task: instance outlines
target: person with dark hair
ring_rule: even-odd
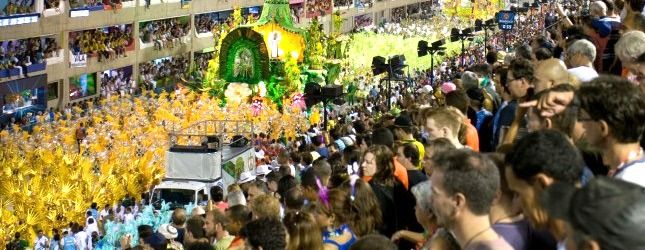
[[[229,208],[226,212],[226,216],[229,220],[229,224],[227,230],[230,234],[235,236],[235,239],[231,243],[229,248],[235,248],[244,246],[245,242],[244,236],[242,232],[242,228],[245,224],[251,220],[251,211],[246,206],[242,205],[237,205]]]
[[[372,144],[379,145],[383,145],[392,148],[394,144],[394,136],[392,132],[389,129],[385,128],[378,128],[372,132]]]
[[[434,172],[430,178],[432,185],[432,193],[431,197],[432,207],[439,224],[452,232],[462,249],[494,249],[498,250],[513,249],[506,241],[492,229],[489,215],[492,204],[499,186],[500,175],[495,165],[489,159],[478,153],[466,149],[449,151],[442,154],[433,156],[432,161],[434,168]]]
[[[409,116],[405,115],[401,115],[395,119],[394,126],[393,130],[398,142],[400,143],[409,144],[416,146],[419,157],[423,158],[425,154],[425,150],[422,143],[416,140],[413,135],[415,128],[414,124]],[[418,161],[415,165],[419,170],[422,167]]]
[[[542,249],[555,249],[556,240],[561,241],[567,237],[563,224],[547,216],[539,201],[539,197],[544,189],[555,182],[560,182],[575,185],[579,183],[583,164],[582,158],[575,147],[564,134],[551,130],[542,130],[528,134],[519,140],[505,157],[506,166],[505,173],[509,188],[520,197],[524,214],[535,229],[539,230],[538,234],[544,234],[541,241],[531,241],[530,245],[542,246]],[[550,231],[552,235],[545,234],[545,230]]]
[[[515,193],[509,188],[508,183],[503,175],[505,171],[504,155],[500,153],[488,153],[490,154],[485,154],[496,166],[500,173],[500,185],[497,191],[497,194],[490,211],[490,217],[493,229],[511,245],[515,249],[529,249],[529,242],[531,230],[529,223],[523,215],[521,209],[515,205]]]
[[[213,250],[213,246],[208,242],[197,242],[199,243],[189,244],[191,245],[186,245],[185,250]]]
[[[399,248],[387,238],[382,235],[375,234],[371,234],[363,237],[351,246],[350,250],[395,250]]]
[[[498,144],[512,143],[515,139],[519,138],[526,133],[526,109],[522,109],[518,110],[518,103],[525,101],[532,95],[530,92],[530,88],[535,81],[534,70],[530,61],[522,59],[516,59],[511,62],[509,69],[507,86],[512,101],[502,110],[500,115],[498,131],[493,133],[499,135],[499,141],[493,145],[497,146]]]
[[[578,118],[578,122],[582,123],[585,137],[590,144],[598,146],[601,150],[603,161],[610,168],[609,175],[619,179],[645,186],[645,155],[639,143],[645,129],[645,94],[627,80],[614,76],[602,76],[590,82],[585,84],[575,93],[580,102],[580,112]]]
[[[370,148],[376,145],[381,145],[387,147],[391,151],[394,146],[394,138],[393,134],[390,129],[384,128],[377,128],[372,134],[372,145]],[[396,158],[392,159],[394,166],[394,175],[405,187],[407,190],[409,187],[409,180],[407,175],[407,171]],[[366,177],[362,172],[361,174],[367,182],[372,177]]]
[[[212,187],[211,188],[210,190],[212,205],[218,208],[223,211],[225,211],[227,207],[228,209],[228,205],[224,200],[224,195],[222,187],[216,185]]]
[[[538,62],[553,58],[553,54],[552,54],[551,50],[550,50],[546,48],[540,48],[535,51],[535,57]]]
[[[567,221],[570,234],[567,246],[571,246],[577,249],[642,249],[645,244],[645,218],[643,214],[645,207],[645,189],[638,185],[620,180],[604,177],[600,177],[593,180],[587,185],[580,189],[566,183],[555,183],[544,191],[541,200],[550,216]]]
[[[204,229],[204,219],[200,216],[192,216],[186,223],[184,240],[183,242],[185,247],[189,247],[190,245],[195,244],[202,242],[210,243],[208,238],[206,236]]]
[[[284,250],[287,246],[286,231],[283,225],[278,219],[270,218],[263,218],[251,221],[244,226],[243,233],[246,238],[246,249],[257,250]]]

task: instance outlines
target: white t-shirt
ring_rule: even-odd
[[[78,250],[85,250],[92,249],[91,239],[89,235],[84,231],[79,231],[74,235],[76,244],[78,246]]]
[[[572,74],[577,77],[580,81],[584,82],[593,80],[599,76],[596,70],[590,67],[584,66],[568,69],[568,72]]]
[[[35,241],[34,248],[36,250],[43,250],[47,249],[47,244],[48,238],[44,236],[43,236],[39,238]]]
[[[624,166],[620,167],[614,176],[615,178],[619,179],[639,185],[645,188],[645,157],[641,157],[641,158]]]
[[[134,220],[134,214],[130,213],[126,213],[124,216],[124,224],[128,224],[129,222]]]

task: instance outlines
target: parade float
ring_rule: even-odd
[[[230,27],[215,42],[215,54],[203,76],[196,82],[190,82],[171,93],[144,92],[140,97],[110,98],[102,100],[99,108],[90,106],[87,110],[74,110],[74,114],[87,113],[84,117],[68,113],[56,115],[56,122],[36,125],[26,132],[16,125],[9,131],[0,131],[0,167],[0,214],[4,218],[0,223],[0,244],[6,244],[16,232],[31,243],[39,229],[49,233],[54,229],[67,228],[70,222],[85,223],[85,213],[94,201],[101,207],[119,203],[126,197],[138,202],[142,194],[158,184],[165,175],[164,166],[170,131],[177,131],[205,120],[251,120],[255,125],[257,133],[263,132],[272,138],[295,138],[301,131],[305,131],[311,122],[318,123],[320,119],[318,109],[307,109],[303,95],[305,83],[330,84],[339,71],[339,63],[328,59],[327,52],[339,58],[343,52],[335,46],[341,42],[326,42],[334,39],[323,34],[321,26],[315,21],[307,30],[295,27],[291,18],[288,0],[268,0],[258,20],[250,20],[244,25],[239,9],[235,10]],[[79,143],[75,132],[81,123],[85,124],[86,138]],[[119,235],[133,228],[118,228]]]

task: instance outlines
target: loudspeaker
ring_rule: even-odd
[[[249,141],[250,140],[241,135],[236,135],[232,138],[230,146],[233,147],[244,147],[248,145]]]
[[[208,149],[215,149],[215,150],[219,148],[220,146],[220,142],[218,137],[216,136],[207,136],[207,138],[206,145]]]
[[[325,85],[327,86],[323,86],[321,90],[322,96],[326,98],[333,98],[341,96],[343,94],[343,90],[341,85]]]

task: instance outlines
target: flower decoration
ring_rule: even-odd
[[[229,103],[236,104],[238,105],[247,100],[250,95],[251,97],[252,92],[248,85],[249,84],[241,83],[230,83],[227,88],[224,94],[226,98]]]

